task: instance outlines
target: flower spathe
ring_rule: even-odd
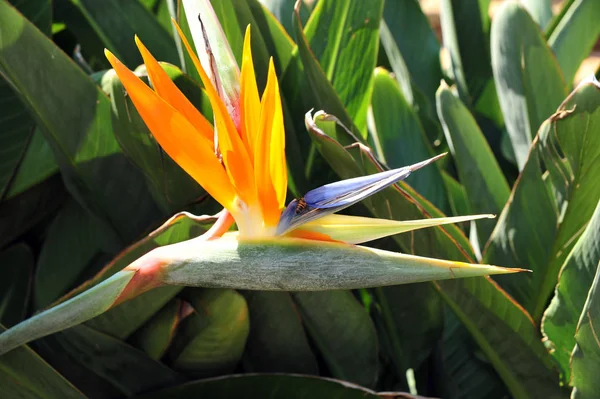
[[[285,136],[279,87],[273,62],[270,60],[266,87],[260,99],[257,87],[250,45],[250,27],[246,30],[241,73],[241,106],[239,131],[228,113],[225,105],[179,27],[176,25],[184,45],[199,72],[214,113],[214,128],[177,88],[157,61],[136,36],[136,42],[144,61],[153,90],[144,83],[107,49],[106,56],[121,80],[133,103],[155,138],[167,154],[233,215],[241,237],[249,236],[258,237],[274,235],[285,201],[287,189],[287,169],[285,157]],[[219,154],[215,153],[215,130],[218,138]]]

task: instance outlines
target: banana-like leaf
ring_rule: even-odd
[[[557,282],[560,268],[590,219],[600,198],[600,186],[594,183],[600,172],[600,164],[598,160],[600,145],[600,135],[594,133],[600,128],[600,83],[590,80],[581,84],[561,105],[555,114],[541,126],[524,168],[507,204],[500,216],[484,255],[484,261],[514,267],[530,267],[534,272],[529,277],[518,281],[498,280],[531,314],[535,321],[539,321]]]
[[[382,68],[377,68],[375,72],[373,92],[369,112],[369,132],[380,159],[392,168],[396,168],[414,163],[432,156],[433,152],[429,144],[419,117],[413,107],[413,99],[406,98],[407,89],[413,97],[410,81],[407,82],[408,89],[401,88],[391,74]],[[447,198],[440,171],[437,165],[421,170],[420,176],[413,175],[407,178],[406,182],[422,195],[443,211],[448,211]]]
[[[181,296],[190,304],[193,309],[192,313],[182,321],[170,347],[167,356],[172,367],[190,376],[202,378],[232,373],[242,356],[249,330],[248,308],[244,297],[234,290],[226,289],[186,289]]]
[[[0,252],[0,324],[10,327],[22,320],[25,314],[27,308],[32,279],[32,275],[34,264],[34,257],[33,253],[29,247],[23,243],[19,243],[7,248]]]
[[[552,354],[561,367],[564,382],[570,382],[571,366],[570,362],[573,349],[576,343],[575,339],[577,324],[584,307],[588,292],[594,278],[600,258],[600,200],[592,217],[592,218],[566,260],[560,271],[559,281],[555,291],[555,295],[545,312],[542,322],[542,330],[551,343]]]
[[[512,393],[532,397],[541,386],[550,391],[557,385],[558,376],[551,364],[551,359],[541,343],[538,330],[528,314],[503,291],[489,279],[479,278],[460,281],[438,281],[435,285],[442,297],[455,312],[473,336],[485,354],[489,357]],[[381,168],[368,148],[362,145],[343,147],[330,136],[336,137],[350,134],[336,119],[326,115],[320,114],[306,124],[313,138],[319,145],[319,149],[339,174],[343,177],[355,173],[362,173],[357,161],[369,172]],[[418,237],[416,231],[413,238],[408,235],[394,237],[401,248],[408,252],[423,254],[444,254],[439,256],[447,258],[472,259],[473,255],[466,248],[470,248],[461,231],[450,227],[446,228],[437,227],[428,231],[440,234]],[[419,214],[441,215],[439,211],[404,183],[401,183],[365,200],[365,204],[374,215],[379,217],[394,218],[389,212],[401,212],[406,215]],[[523,337],[523,358],[518,358],[511,352],[505,339],[507,335]],[[510,370],[518,368],[537,370],[537,375],[522,373],[512,374]],[[399,186],[405,194],[393,196],[394,191],[399,194]],[[501,347],[506,347],[500,352],[495,351]],[[510,371],[500,373],[500,369]],[[356,155],[351,155],[354,148]]]
[[[115,306],[160,285],[192,286],[197,287],[221,287],[260,290],[308,291],[357,288],[392,285],[434,280],[478,276],[499,273],[514,273],[522,270],[499,268],[487,265],[478,265],[420,257],[346,244],[289,238],[275,238],[262,240],[238,241],[234,235],[211,241],[204,241],[203,237],[155,249],[101,283],[84,292],[17,325],[0,336],[0,354],[40,337],[77,325],[103,313]]]
[[[318,2],[304,28],[304,32],[313,55],[318,61],[334,89],[338,93],[345,108],[355,124],[366,138],[367,111],[371,95],[373,76],[372,72],[376,65],[379,41],[379,25],[383,11],[383,0],[377,0],[366,2],[347,0],[323,0]],[[347,67],[352,64],[352,68]]]
[[[8,398],[37,399],[41,397],[48,399],[87,399],[82,393],[68,381],[51,367],[48,363],[32,350],[28,347],[22,347],[4,356],[0,357],[0,397]],[[0,325],[0,331],[5,331],[4,327]]]
[[[575,338],[577,344],[573,352],[571,360],[572,374],[571,382],[574,388],[570,398],[577,399],[591,399],[597,397],[600,390],[600,384],[597,377],[598,366],[600,363],[600,343],[598,338],[600,311],[600,264],[599,262],[596,274],[589,292],[577,326]]]
[[[312,351],[301,320],[290,294],[286,292],[252,291],[241,292],[247,300],[250,319],[250,330],[243,359],[244,370],[248,372],[281,372],[311,375],[318,375],[318,367],[316,358]]]
[[[405,62],[411,77],[426,97],[429,104],[435,104],[435,92],[442,77],[442,73],[440,65],[440,44],[430,24],[419,3],[412,0],[385,1],[383,16],[385,22],[388,27]],[[411,36],[405,33],[411,31]],[[417,36],[420,40],[413,40]]]
[[[367,387],[374,387],[378,376],[378,340],[373,322],[367,313],[350,291],[324,291],[322,292],[297,292],[293,294],[293,298],[298,307],[299,312],[310,336],[323,357],[325,362],[333,377],[352,382]]]
[[[186,381],[181,375],[163,364],[150,358],[140,351],[119,339],[97,331],[84,325],[80,325],[73,328],[46,338],[37,345],[43,357],[49,361],[63,374],[80,388],[87,395],[91,397],[109,397],[130,396],[150,390],[168,387]],[[90,384],[90,379],[98,379],[97,385]],[[117,392],[110,394],[116,388]]]
[[[490,0],[442,0],[440,10],[440,18],[444,47],[448,50],[451,61],[451,71],[461,99],[465,104],[470,105],[479,98],[492,75],[490,64],[489,41],[489,30],[490,22],[488,12]]]
[[[470,211],[477,213],[489,213],[498,214],[503,208],[510,194],[509,186],[485,138],[472,115],[464,104],[452,94],[450,90],[442,85],[436,94],[438,114],[441,122],[457,168],[459,177],[466,191]],[[480,246],[485,245],[496,223],[496,220],[480,220],[476,222],[477,227],[478,239]]]
[[[33,25],[3,0],[0,4],[0,68],[35,116],[46,138],[50,142],[67,187],[77,200],[97,215],[119,235],[124,243],[139,235],[157,215],[157,209],[148,193],[140,173],[121,152],[113,134],[109,100],[94,83],[77,65]],[[23,67],[32,63],[42,67],[38,68]],[[111,176],[110,184],[106,184],[106,176]]]
[[[569,3],[568,8],[549,37],[548,42],[553,51],[562,70],[567,83],[571,83],[581,63],[589,54],[600,36],[600,25],[595,17],[600,14],[600,2],[591,0],[576,0]]]
[[[531,16],[534,21],[539,25],[542,30],[546,28],[553,16],[552,11],[552,0],[524,0],[522,3],[524,7]]]
[[[282,397],[293,399],[313,398],[318,399],[342,398],[347,399],[382,399],[388,397],[411,399],[423,398],[400,392],[387,392],[379,394],[363,387],[347,382],[328,378],[305,376],[289,374],[245,374],[243,375],[233,375],[197,381],[136,397],[136,399],[160,399],[164,398],[177,399],[187,399],[191,397],[223,398],[242,397],[257,398]]]
[[[567,87],[559,67],[539,28],[525,10],[515,2],[507,2],[498,10],[492,23],[491,36],[491,49],[493,73],[500,104],[520,171],[524,167],[529,149],[536,132],[544,120],[551,116],[567,94]]]
[[[159,60],[175,64],[179,62],[174,40],[169,34],[158,22],[154,16],[137,1],[125,1],[109,0],[101,2],[90,0],[69,0],[78,7],[104,45],[109,49],[130,68],[134,68],[143,63],[142,59],[136,48],[133,38],[136,34],[147,45],[149,49]]]
[[[42,309],[48,306],[63,295],[88,273],[106,263],[119,250],[119,241],[112,231],[95,216],[83,209],[75,200],[70,199],[63,207],[49,227],[48,235],[41,248],[35,272],[34,299],[36,309]]]
[[[373,310],[376,314],[374,321],[377,327],[381,352],[386,354],[392,361],[396,378],[401,381],[406,380],[406,373],[408,369],[418,370],[429,356],[441,336],[443,323],[442,302],[433,289],[431,284],[423,283],[377,288],[373,290],[377,305]]]
[[[0,199],[9,198],[23,191],[56,171],[56,166],[51,156],[47,161],[43,158],[35,159],[28,158],[29,166],[35,165],[39,167],[26,173],[20,169],[25,162],[25,156],[30,150],[35,135],[38,142],[41,134],[36,128],[35,120],[31,117],[25,104],[20,101],[14,89],[4,77],[0,75],[0,102],[2,106],[2,116],[0,123]],[[34,0],[32,1],[12,1],[11,3],[46,35],[50,34],[52,17],[51,0]],[[23,180],[30,180],[29,184],[15,189],[16,178]],[[35,152],[37,156],[44,154]]]
[[[191,313],[192,309],[188,303],[178,299],[173,299],[157,312],[128,339],[134,346],[142,350],[150,357],[156,360],[160,360],[165,355],[167,350],[173,341],[174,335],[181,321]]]

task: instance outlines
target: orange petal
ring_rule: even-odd
[[[253,160],[254,154],[254,146],[255,138],[258,133],[260,113],[260,100],[257,87],[251,49],[251,30],[249,24],[245,34],[241,74],[241,91],[240,95],[241,99],[241,135],[251,159]]]
[[[310,231],[311,230],[296,229],[286,234],[286,236],[305,239],[320,241],[337,242],[343,242],[341,241],[335,240],[326,234],[318,232]]]
[[[284,150],[285,142],[282,110],[278,83],[272,58],[269,65],[267,84],[261,101],[260,126],[254,145],[255,149],[254,159],[255,163],[255,176],[266,225],[275,226],[279,220],[280,212],[284,205],[287,186],[287,175]]]
[[[212,142],[214,135],[212,126],[196,108],[191,103],[172,81],[167,74],[139,39],[136,35],[135,41],[142,56],[151,82],[157,94],[173,107],[181,113],[201,133]]]
[[[226,208],[235,216],[235,192],[222,166],[216,157],[213,151],[212,143],[203,135],[178,111],[161,98],[124,65],[109,51],[105,49],[105,55],[115,70],[140,115],[158,142],[168,155],[205,189],[208,193]]]
[[[192,49],[187,39],[174,19],[172,20],[187,51],[199,73],[212,106],[215,119],[215,123],[219,141],[219,145],[221,150],[228,175],[239,196],[247,205],[251,207],[257,203],[257,197],[252,165],[249,156],[232,120],[227,112],[225,105],[214,88],[210,79],[202,67],[198,58]]]

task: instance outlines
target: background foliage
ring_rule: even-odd
[[[260,91],[264,87],[269,56],[273,55],[282,90],[290,180],[289,200],[323,183],[414,163],[447,150],[451,156],[350,209],[351,213],[401,220],[473,213],[495,213],[499,218],[417,231],[374,242],[374,246],[419,255],[532,269],[532,274],[444,281],[355,291],[284,293],[169,287],[153,290],[82,325],[34,342],[0,357],[0,396],[4,398],[139,398],[230,397],[378,397],[380,391],[402,391],[446,398],[592,398],[600,396],[597,374],[600,362],[598,281],[600,277],[600,85],[590,81],[574,87],[575,73],[600,37],[600,1],[566,0],[556,14],[545,0],[508,3],[489,17],[489,0],[440,0],[443,47],[416,0],[321,0],[300,4],[296,13],[291,0],[213,0],[213,6],[240,64],[243,32],[250,23]],[[132,69],[143,63],[132,38],[137,33],[179,87],[211,121],[211,110],[198,77],[174,35],[170,20],[172,15],[188,30],[180,1],[173,0],[0,0],[0,322],[5,328],[111,275],[150,249],[200,235],[215,219],[184,215],[160,234],[148,235],[174,213],[215,214],[219,206],[160,149],[141,120],[101,52],[107,47]],[[304,113],[313,108],[337,116],[338,122],[319,116],[306,130]]]

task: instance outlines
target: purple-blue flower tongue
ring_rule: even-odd
[[[369,196],[374,194],[395,183],[406,178],[413,172],[425,166],[446,155],[445,153],[424,161],[408,166],[371,175],[348,179],[325,185],[310,191],[303,198],[293,200],[286,208],[281,216],[277,229],[277,234],[281,235],[298,227],[303,224],[329,214],[335,213],[360,201]]]

